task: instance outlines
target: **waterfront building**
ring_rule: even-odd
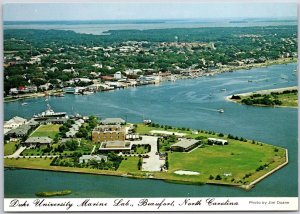
[[[4,134],[5,134],[9,131],[18,127],[26,123],[27,121],[27,120],[21,117],[16,116],[11,119],[5,122],[4,123]]]
[[[176,143],[171,146],[171,149],[172,151],[187,152],[198,146],[200,141],[198,140],[192,139],[182,138],[178,140],[180,141]]]
[[[114,79],[118,79],[116,80],[122,79],[122,73],[119,71],[114,74]]]
[[[123,127],[119,125],[98,125],[92,132],[92,140],[94,143],[107,142],[121,141],[125,141],[126,131],[125,127]]]

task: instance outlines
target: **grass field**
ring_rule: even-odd
[[[16,144],[18,144],[18,142],[10,142],[5,144],[4,145],[4,154],[5,156],[13,154],[16,150]]]
[[[42,125],[37,128],[31,135],[31,137],[47,137],[47,136],[53,139],[55,136],[55,135],[59,133],[59,128],[61,125],[56,124],[53,124],[49,125]]]
[[[264,175],[282,164],[286,161],[285,150],[286,149],[255,141],[234,137],[236,139],[229,139],[227,135],[220,137],[218,133],[206,131],[201,131],[197,134],[192,134],[192,130],[180,130],[177,128],[171,127],[167,130],[186,133],[188,137],[201,137],[203,143],[207,142],[207,137],[215,137],[228,140],[229,144],[224,146],[218,145],[211,145],[204,144],[202,147],[195,149],[188,153],[180,152],[168,152],[168,158],[169,168],[167,172],[151,172],[151,176],[155,178],[178,183],[188,183],[199,184],[206,183],[227,184],[239,186],[248,184]],[[31,168],[74,172],[100,174],[115,175],[124,175],[143,178],[147,178],[149,173],[138,170],[138,157],[124,157],[128,160],[123,160],[117,171],[107,170],[103,170],[84,168],[54,166],[50,166],[51,160],[38,158],[13,160],[9,159],[5,159],[4,164],[8,166],[24,168]],[[137,127],[137,132],[146,134],[153,130],[163,130],[164,128],[151,127],[139,124]],[[173,172],[178,170],[184,170],[198,172],[201,175],[178,175]],[[83,142],[82,146],[90,149],[92,145],[90,142]]]
[[[138,168],[138,164],[139,158],[137,157],[127,157],[127,160],[122,160],[122,161],[117,171],[126,173],[129,172],[139,172]]]
[[[233,140],[229,140],[229,145],[223,146],[204,146],[206,147],[196,149],[189,153],[173,152],[169,154],[169,171],[165,178],[176,180],[186,180],[196,182],[212,182],[238,184],[248,184],[259,177],[285,162],[285,149],[266,144],[253,144],[249,142],[242,142]],[[173,174],[173,173],[178,170],[185,170],[199,172],[200,176],[185,176]],[[265,164],[269,164],[267,168],[256,172],[256,169]],[[220,175],[221,180],[215,180],[217,175]],[[213,175],[213,180],[208,178]],[[232,174],[229,176],[224,176],[227,174]],[[248,173],[249,177],[246,176]],[[275,150],[277,148],[277,153]]]
[[[282,94],[278,95],[278,99],[282,102],[282,106],[286,106],[297,107],[298,105],[298,94],[296,93],[290,93],[288,94]]]
[[[256,92],[258,93],[253,92],[253,93],[249,95],[244,94],[238,95],[242,98],[239,100],[232,100],[239,103],[243,103],[242,100],[248,99],[253,101],[255,104],[253,104],[251,105],[261,106],[261,104],[256,104],[255,102],[256,101],[263,98],[264,95],[268,95],[271,97],[269,98],[271,101],[278,100],[282,103],[280,105],[276,105],[274,106],[290,107],[298,107],[298,92],[296,91],[286,90],[290,92],[286,93],[284,93],[274,94],[274,95],[270,92],[274,92],[278,91],[278,89],[274,89],[272,90],[266,90],[269,92]],[[252,97],[252,94],[261,95],[261,96],[256,97]],[[265,106],[272,106],[274,105],[262,105]]]

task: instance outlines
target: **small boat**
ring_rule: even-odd
[[[220,90],[222,91],[226,91],[226,89],[224,88],[222,89]]]
[[[219,109],[218,112],[220,113],[224,113],[224,110],[223,109]]]
[[[253,82],[253,80],[248,80],[248,82]]]
[[[90,95],[94,93],[95,92],[89,91],[85,91],[81,94],[86,95]]]
[[[48,99],[45,99],[45,101],[48,101]]]
[[[20,104],[23,106],[28,105],[28,103],[24,102]]]

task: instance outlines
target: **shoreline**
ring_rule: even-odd
[[[19,95],[19,98],[17,94],[16,96],[18,97],[13,98],[15,97],[4,97],[3,102],[4,100],[4,103],[14,102],[20,100],[36,98],[51,96],[55,96],[57,94],[65,93],[61,90],[51,90],[47,91],[34,93],[30,93],[22,95]],[[8,99],[9,98],[11,99]]]
[[[250,70],[254,68],[259,68],[266,67],[274,65],[280,65],[284,64],[297,63],[297,58],[286,58],[284,59],[270,60],[262,63],[258,63],[248,64],[239,66],[233,65],[235,66],[229,66],[225,68],[218,68],[205,73],[195,74],[197,75],[189,77],[183,76],[181,76],[177,77],[177,80],[195,79],[200,77],[217,75],[218,74],[229,72],[233,72],[243,70]],[[28,94],[23,97],[14,98],[6,101],[4,96],[4,103],[12,102],[20,100],[27,99],[42,97],[45,97],[51,94],[52,91],[44,91],[46,92],[41,92],[32,94]],[[53,94],[58,93],[65,93],[60,90],[54,90]],[[164,80],[160,82],[162,83],[167,81],[169,80]],[[96,91],[99,92],[106,92],[106,90],[102,91]],[[139,86],[136,87],[144,86],[146,85],[141,85]],[[111,91],[117,90],[115,89],[113,90],[108,90]],[[44,93],[49,93],[48,95]],[[151,85],[152,84],[147,84],[147,85]],[[126,87],[129,88],[131,87]]]
[[[239,96],[250,96],[254,94],[270,94],[272,92],[282,92],[286,90],[294,90],[298,89],[298,86],[292,86],[290,87],[279,88],[271,89],[261,90],[249,92],[234,94],[234,95]],[[262,107],[266,107],[281,108],[299,108],[296,106],[291,106],[275,105],[273,106],[263,105],[254,104],[250,106]],[[238,101],[239,100],[231,99],[231,98],[233,95],[227,95],[229,96],[225,96],[225,100],[231,102],[233,102],[238,104],[245,105]]]
[[[288,151],[289,150],[285,149],[286,159],[286,161],[269,172],[262,176],[258,178],[249,184],[242,187],[245,188],[248,190],[252,189],[254,186],[262,180],[270,175],[271,175],[277,171],[282,168],[289,163],[288,158]]]
[[[264,174],[248,184],[247,185],[243,184],[235,184],[225,183],[219,182],[221,183],[209,181],[205,182],[197,181],[198,182],[181,180],[167,179],[150,176],[147,176],[147,172],[141,172],[141,174],[133,174],[129,172],[106,171],[100,170],[95,171],[94,169],[87,168],[83,168],[65,167],[61,166],[39,167],[36,166],[34,167],[19,166],[13,165],[10,166],[4,163],[4,169],[12,170],[16,169],[35,170],[54,172],[62,172],[67,173],[84,174],[97,175],[108,176],[112,176],[128,178],[133,179],[143,179],[158,180],[169,183],[188,185],[213,185],[233,187],[237,187],[247,191],[251,190],[258,183],[262,180],[271,175],[282,168],[288,164],[288,149],[285,149],[286,161],[265,174]]]

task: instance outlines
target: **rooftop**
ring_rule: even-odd
[[[47,137],[30,137],[24,142],[27,143],[37,143],[44,144],[48,144],[52,143],[53,140],[51,138]]]
[[[119,124],[126,123],[124,122],[126,121],[121,118],[108,118],[101,120],[101,123],[106,125],[111,124]]]
[[[83,155],[78,159],[81,160],[92,160],[101,161],[103,158],[106,162],[107,160],[107,156],[103,155]]]
[[[180,141],[176,143],[171,146],[172,147],[181,147],[186,149],[187,148],[188,148],[198,142],[200,141],[198,140],[192,139],[182,138],[179,140]]]
[[[26,135],[31,128],[31,126],[25,124],[23,125],[22,125],[18,127],[15,129],[13,129],[6,133],[9,134],[22,135]]]

